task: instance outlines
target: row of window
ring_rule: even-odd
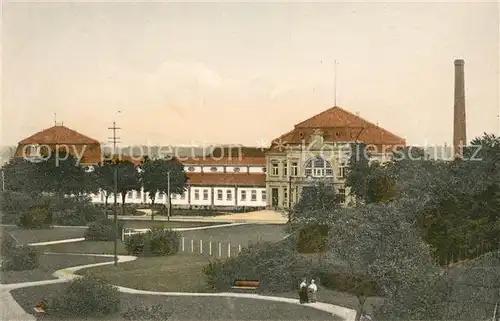
[[[241,168],[239,167],[233,167],[233,172],[237,173],[240,172],[241,172]],[[217,167],[211,167],[210,170],[211,172],[215,172],[219,171],[219,168]],[[192,172],[196,171],[195,170],[195,167],[191,166],[187,168],[187,171]],[[266,168],[264,167],[262,167],[262,172],[266,172]]]
[[[247,190],[240,190],[240,201],[247,201]],[[233,192],[231,189],[227,189],[225,194],[227,201],[231,201],[233,196]],[[203,189],[202,194],[202,200],[209,200],[209,189]],[[257,190],[251,190],[250,195],[250,201],[257,201]],[[224,193],[222,189],[217,189],[217,200],[223,200]],[[194,189],[194,200],[200,200],[200,189]],[[172,198],[185,199],[187,193],[184,193],[180,195],[173,195]],[[126,194],[128,199],[134,199],[134,191],[130,191]],[[261,197],[262,201],[266,201],[266,192],[264,189],[261,193]],[[136,191],[135,192],[135,199],[141,199],[141,193]],[[160,192],[157,199],[163,199],[165,195],[164,193]]]
[[[304,168],[304,172],[305,176],[322,177],[333,176],[333,169],[330,163],[323,159],[318,157],[314,160],[309,161]],[[288,176],[288,169],[290,169],[290,176],[299,176],[298,166],[298,162],[291,162],[289,167],[286,162],[283,162],[282,171],[283,169],[283,176]],[[271,176],[280,176],[280,167],[278,162],[272,162],[271,165]],[[346,174],[346,164],[342,162],[339,165],[337,173],[337,177],[344,178]]]

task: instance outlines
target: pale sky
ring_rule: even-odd
[[[54,116],[66,126],[105,142],[111,134],[108,128],[114,119],[122,130],[118,133],[123,144],[155,144],[238,143],[252,145],[267,142],[292,129],[293,125],[334,105],[334,59],[337,63],[337,104],[407,139],[409,144],[440,144],[452,141],[454,59],[465,59],[468,140],[485,132],[499,134],[499,3],[340,3],[68,3],[3,3],[2,32],[2,144],[14,144],[37,131],[53,126]]]

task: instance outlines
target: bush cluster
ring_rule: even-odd
[[[311,256],[304,255],[297,253],[294,246],[295,240],[289,242],[271,243],[263,243],[252,245],[245,249],[236,257],[228,259],[211,261],[203,270],[209,286],[216,291],[228,291],[235,279],[260,280],[260,291],[275,293],[293,291],[297,290],[299,283],[303,277],[316,278],[318,284],[330,289],[354,293],[362,288],[366,296],[378,295],[379,291],[375,282],[350,275],[342,268],[315,262]]]
[[[67,317],[79,317],[83,319],[90,317],[100,317],[110,315],[118,312],[120,308],[120,295],[117,289],[103,280],[96,278],[88,277],[84,277],[72,281],[62,294],[49,303],[47,313],[51,315],[57,315]]]
[[[125,244],[126,249],[129,254],[139,256],[163,256],[176,254],[178,252],[181,238],[180,233],[169,229],[154,228],[146,233],[136,234],[131,236],[126,239]]]
[[[36,249],[32,247],[26,245],[18,244],[9,234],[5,233],[2,237],[1,252],[2,260],[1,269],[6,271],[9,270],[13,271],[28,270],[36,269],[39,265],[39,255]]]
[[[31,207],[21,214],[17,226],[28,229],[39,228],[48,228],[52,227],[53,221],[52,213],[48,205],[38,205]]]
[[[118,222],[118,229],[115,235],[115,227],[114,220],[108,219],[104,219],[98,221],[89,223],[88,228],[85,232],[84,236],[86,240],[95,241],[113,241],[116,236],[119,240],[121,237],[122,230],[124,225],[120,222]]]

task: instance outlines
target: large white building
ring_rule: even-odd
[[[293,129],[274,140],[267,150],[256,148],[239,146],[216,148],[205,156],[180,158],[189,179],[187,189],[183,195],[171,195],[172,206],[182,208],[246,209],[269,208],[287,208],[294,205],[298,200],[302,190],[319,181],[331,184],[345,201],[349,201],[349,192],[345,185],[345,177],[351,150],[351,142],[362,142],[367,144],[372,160],[383,161],[388,158],[394,148],[405,145],[404,139],[339,107],[333,107],[295,125]],[[19,144],[54,144],[63,139],[79,143],[90,138],[61,126],[55,126],[33,136],[36,140],[24,140]],[[125,201],[132,204],[146,204],[150,202],[149,197],[142,191],[129,191]],[[94,203],[105,203],[104,194],[91,195]],[[158,194],[154,202],[168,204],[168,198],[164,194]],[[63,129],[65,133],[71,133],[71,137],[60,134]],[[46,134],[49,130],[51,135]]]

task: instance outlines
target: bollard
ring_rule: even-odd
[[[209,254],[211,257],[212,253],[212,243],[210,240],[209,245]]]
[[[228,258],[232,257],[231,256],[231,245],[232,244],[228,243]]]
[[[123,243],[125,239],[125,232],[123,228],[121,231],[121,239]]]
[[[191,252],[194,253],[194,240],[191,240]]]
[[[200,241],[200,254],[204,253],[203,252],[203,244],[201,239]]]
[[[241,252],[241,244],[239,244],[238,247],[238,253]]]
[[[222,255],[222,249],[221,242],[219,242],[218,245],[218,252],[220,258]]]
[[[182,237],[182,252],[186,251],[185,250],[185,239],[186,238]]]

